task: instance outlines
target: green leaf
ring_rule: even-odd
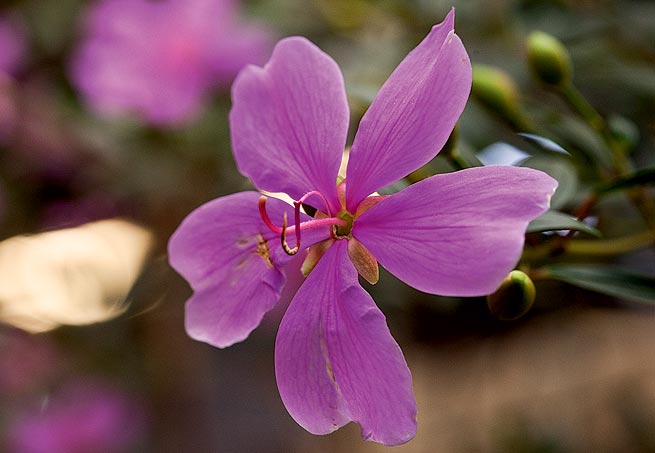
[[[561,209],[570,204],[579,193],[579,189],[578,174],[575,168],[571,163],[569,159],[553,155],[543,155],[541,156],[533,156],[524,161],[521,166],[540,170],[550,175],[558,181],[558,186],[556,191],[551,200],[551,207],[554,209]]]
[[[552,140],[542,136],[536,134],[526,133],[518,133],[518,135],[526,139],[530,142],[534,144],[539,148],[546,151],[551,152],[557,153],[569,156],[571,155],[568,151],[558,144]]]
[[[406,180],[402,179],[381,189],[377,191],[381,195],[391,195],[396,193],[404,189],[410,185]]]
[[[607,193],[619,190],[622,190],[650,184],[655,184],[655,168],[650,168],[646,169],[643,169],[625,177],[619,179],[611,183],[602,186],[595,191],[598,193]]]
[[[544,267],[546,277],[556,279],[582,288],[623,299],[655,304],[655,277],[635,274],[614,266],[606,265],[561,264]]]
[[[554,133],[558,136],[559,140],[567,144],[567,148],[575,151],[570,147],[577,148],[583,152],[586,157],[589,164],[594,164],[601,168],[608,169],[613,169],[613,161],[611,151],[607,145],[596,131],[595,131],[583,121],[574,117],[563,117],[559,123],[553,126]]]
[[[557,211],[550,210],[539,217],[535,219],[528,225],[527,232],[530,233],[563,230],[572,230],[584,232],[597,237],[601,237],[601,233],[596,229],[582,222],[567,214]]]

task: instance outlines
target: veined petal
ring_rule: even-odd
[[[405,58],[386,81],[361,121],[351,149],[347,171],[347,207],[352,213],[365,197],[379,189],[400,179],[429,161],[438,153],[448,138],[468,99],[472,78],[470,61],[462,43],[454,31],[454,8],[441,24],[434,26],[426,38],[412,51]]]
[[[293,37],[279,41],[269,62],[263,68],[250,66],[242,71],[235,82],[232,91],[233,105],[230,115],[231,135],[235,158],[240,172],[249,177],[258,189],[274,192],[286,192],[296,200],[308,191],[317,190],[325,195],[333,206],[338,206],[335,189],[338,170],[345,145],[349,116],[343,78],[337,64],[327,55],[306,39],[299,37]]]
[[[387,270],[411,286],[429,293],[452,296],[478,296],[492,293],[516,264],[522,252],[525,230],[529,221],[535,218],[548,209],[549,200],[558,183],[543,172],[526,168],[498,166],[472,168],[452,173],[436,175],[413,185],[380,202],[360,216],[354,223],[352,232]]]
[[[246,339],[251,332],[259,325],[265,313],[272,309],[278,300],[285,281],[283,274],[277,269],[268,271],[252,262],[257,258],[252,258],[244,261],[243,267],[252,269],[247,273],[243,272],[243,278],[235,277],[231,280],[223,281],[216,285],[211,286],[195,292],[185,305],[185,326],[187,334],[193,339],[207,343],[220,348],[224,348]]]
[[[416,431],[416,405],[412,391],[411,376],[399,347],[390,333],[384,317],[370,296],[358,283],[357,272],[348,258],[346,240],[337,240],[326,252],[294,298],[281,323],[276,342],[276,374],[281,397],[290,414],[302,427],[315,434],[325,434],[335,430],[352,420],[360,424],[363,438],[390,445],[401,444],[411,439]]]
[[[313,434],[326,434],[336,430],[350,421],[348,410],[342,397],[336,386],[327,351],[322,322],[323,298],[332,296],[333,290],[325,279],[327,252],[295,295],[280,324],[277,336],[275,350],[275,366],[277,382],[281,397],[287,409],[296,422]],[[325,303],[334,303],[333,299]]]
[[[193,211],[182,223],[171,237],[168,247],[170,264],[191,284],[195,294],[187,301],[185,321],[187,332],[192,338],[220,347],[226,347],[246,338],[278,300],[285,281],[281,268],[292,259],[282,249],[279,236],[271,232],[261,219],[258,208],[259,192],[242,192],[213,200]],[[284,211],[293,219],[293,208],[280,200],[269,197],[266,208],[272,221],[281,224]],[[302,239],[303,248],[330,236],[330,228],[324,227],[303,231]],[[311,218],[302,214],[303,221]]]

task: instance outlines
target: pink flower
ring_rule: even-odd
[[[0,17],[0,73],[14,74],[23,63],[23,59],[25,55],[27,44],[24,31],[20,24],[10,17]]]
[[[243,192],[216,199],[195,210],[183,222],[169,242],[170,263],[189,281],[195,293],[186,304],[186,330],[191,337],[222,348],[245,339],[277,301],[287,276],[299,270],[288,265],[293,254],[310,246],[303,270],[310,273],[294,297],[281,322],[276,340],[275,367],[279,392],[289,413],[302,427],[315,434],[330,433],[352,420],[361,425],[363,438],[394,446],[412,439],[416,430],[416,408],[409,369],[378,307],[358,282],[358,273],[373,283],[378,279],[378,261],[401,280],[424,292],[454,296],[480,296],[494,291],[520,258],[527,222],[544,212],[557,183],[546,174],[526,168],[485,167],[434,176],[387,197],[369,195],[430,161],[446,141],[466,103],[471,85],[471,66],[466,52],[454,29],[454,10],[395,69],[362,119],[350,151],[345,180],[339,181],[338,172],[346,140],[349,116],[342,76],[335,62],[306,39],[295,37],[280,41],[266,67],[246,67],[235,81],[230,119],[235,159],[239,168],[261,190],[286,193],[296,200],[293,211],[281,200],[261,198],[258,192]],[[319,212],[312,218],[300,212],[300,206],[310,199]],[[287,217],[293,218],[293,226],[287,226]]]
[[[236,17],[236,2],[232,0],[101,0],[89,10],[86,17],[83,42],[73,57],[71,68],[72,81],[90,107],[101,113],[110,114],[130,112],[143,116],[148,122],[159,125],[170,125],[191,119],[200,109],[211,89],[220,86],[226,87],[245,64],[259,62],[269,53],[269,35],[261,28],[241,24]]]
[[[43,407],[16,418],[10,427],[8,438],[11,452],[18,453],[85,453],[96,452],[117,453],[131,450],[141,441],[145,430],[143,409],[120,390],[89,382],[78,382],[65,387],[49,397]]]

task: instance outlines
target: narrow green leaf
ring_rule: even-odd
[[[547,266],[543,269],[546,277],[556,279],[583,288],[618,298],[648,303],[655,303],[655,277],[635,274],[614,266],[604,265],[561,264]]]
[[[572,230],[584,232],[597,237],[601,237],[601,233],[596,229],[582,222],[567,214],[557,211],[550,210],[534,220],[528,225],[527,232],[531,233],[538,232],[565,230]]]
[[[619,179],[611,183],[602,186],[595,191],[598,193],[607,193],[619,190],[622,190],[644,185],[655,184],[655,168],[646,168],[648,169],[643,169],[625,177]]]
[[[551,152],[562,154],[569,156],[571,155],[568,151],[558,144],[552,140],[542,136],[536,134],[526,133],[518,133],[518,135],[526,139],[530,142],[536,145],[541,149]]]
[[[406,180],[402,179],[379,190],[378,189],[378,193],[382,195],[391,195],[396,193],[404,189],[410,185]]]
[[[559,140],[567,144],[567,148],[574,152],[576,148],[583,152],[587,159],[588,163],[597,165],[599,168],[609,169],[613,168],[613,162],[611,150],[599,135],[590,126],[580,119],[573,117],[563,117],[559,123],[553,126],[554,133],[558,136]]]

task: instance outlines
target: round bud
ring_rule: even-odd
[[[537,31],[530,34],[527,39],[527,52],[528,62],[533,72],[537,78],[544,83],[551,85],[560,86],[570,83],[572,74],[572,68],[569,53],[562,43],[554,37],[546,33]]]
[[[473,65],[472,95],[487,108],[497,113],[507,119],[515,119],[520,110],[519,95],[519,91],[517,86],[513,79],[506,72],[494,67],[485,65]]]
[[[535,287],[531,279],[524,273],[515,269],[507,276],[498,289],[494,293],[487,296],[487,304],[492,315],[498,319],[503,320],[515,320],[523,316],[529,311],[533,304],[535,299],[536,293]]]

